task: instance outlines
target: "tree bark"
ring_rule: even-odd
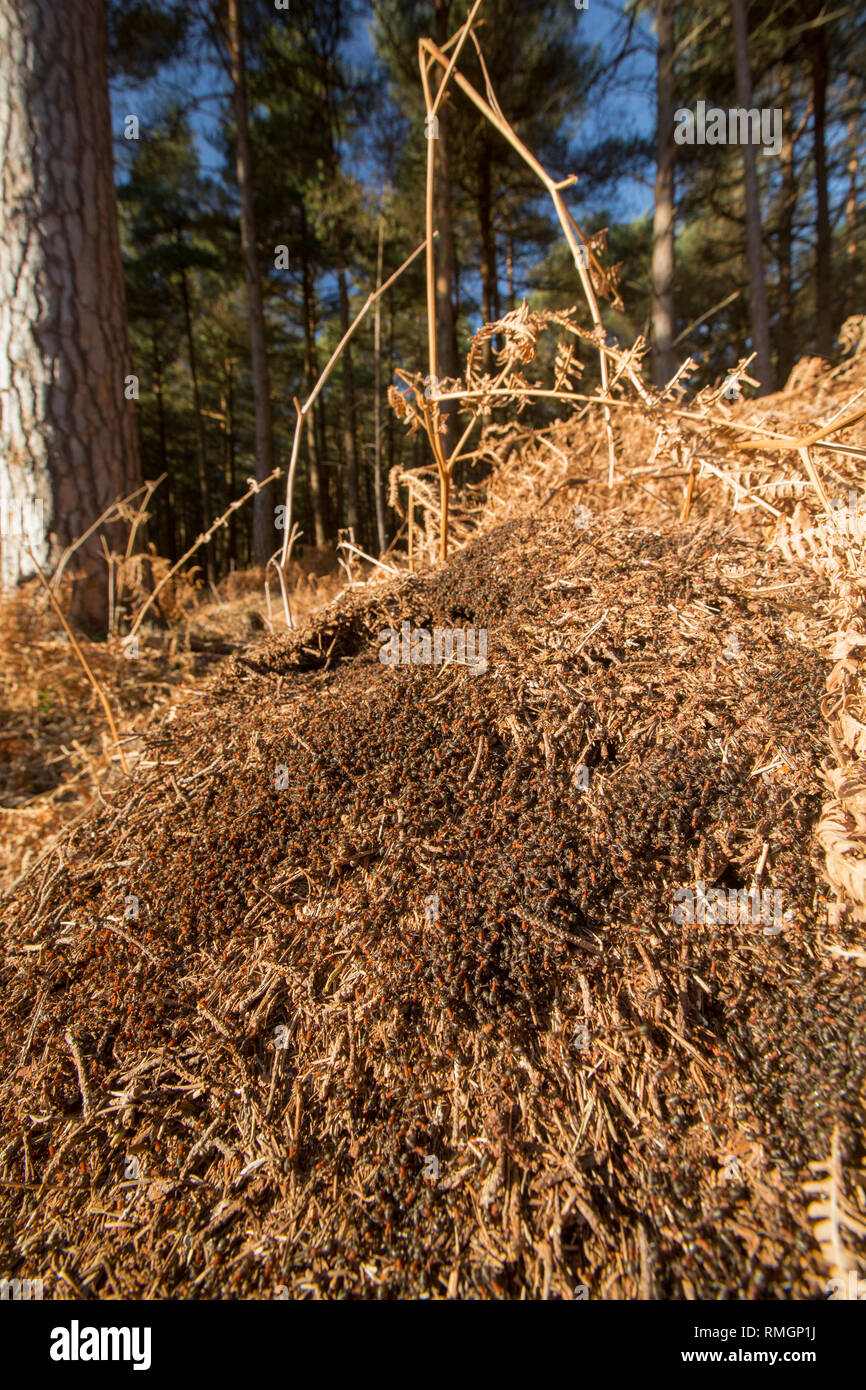
[[[746,214],[746,236],[750,289],[750,313],[752,345],[757,355],[755,373],[760,383],[758,394],[765,395],[773,391],[773,377],[770,347],[769,321],[763,263],[760,200],[755,149],[753,145],[745,142],[743,150]],[[738,106],[748,110],[752,104],[752,86],[750,70],[745,0],[732,0],[732,12]]]
[[[209,507],[207,477],[206,442],[200,396],[196,353],[186,267],[181,265],[180,276],[182,301],[193,395],[196,444],[196,472],[198,491],[197,522],[199,533],[203,533],[209,525]],[[211,547],[210,543],[203,547],[206,576],[209,581],[213,581],[213,563]]]
[[[35,573],[27,546],[45,569],[118,498],[140,482],[136,403],[125,398],[125,378],[131,371],[114,181],[103,5],[89,0],[0,0],[0,383],[0,584],[8,589]],[[91,623],[106,623],[107,571],[96,534],[73,558],[75,615]],[[120,534],[108,527],[110,543],[120,543]]]
[[[674,0],[657,0],[657,164],[655,185],[652,270],[653,382],[659,387],[664,386],[675,373],[674,248],[675,208],[674,199],[675,157],[674,126]]]
[[[513,311],[515,307],[515,286],[514,263],[514,238],[510,230],[507,234],[506,249],[506,264],[507,294],[509,311]]]
[[[236,129],[236,160],[239,195],[242,249],[247,296],[255,422],[255,475],[259,483],[273,471],[272,410],[261,275],[257,257],[257,245],[253,199],[253,177],[248,114],[241,0],[228,0],[228,28]],[[255,564],[264,566],[275,549],[273,488],[271,484],[253,498],[253,547]]]
[[[857,249],[856,224],[857,220],[857,180],[859,165],[859,146],[857,136],[856,80],[852,75],[849,79],[849,88],[850,110],[848,120],[848,157],[847,170],[849,178],[845,215],[847,236],[846,245],[846,265],[844,311],[845,318],[856,310],[856,283]]]
[[[388,342],[388,367],[387,378],[389,386],[393,379],[395,347],[395,318],[393,306],[393,301],[388,306],[389,323]],[[395,445],[394,412],[389,409],[387,413],[388,461],[388,475],[390,481],[390,472],[395,462]]]
[[[350,347],[347,343],[341,358],[344,408],[343,432],[344,436],[344,456],[346,467],[346,515],[347,525],[352,531],[356,545],[362,543],[360,523],[359,478],[353,362]],[[338,273],[338,285],[341,332],[343,337],[350,328],[349,303],[345,270],[341,268]]]
[[[816,209],[815,282],[816,304],[816,348],[821,356],[829,358],[832,352],[833,340],[833,307],[831,257],[831,242],[826,153],[826,98],[828,79],[828,61],[825,29],[822,24],[815,31],[811,51]]]
[[[319,405],[315,404],[307,420],[307,437],[310,485],[315,543],[318,548],[327,544],[331,531],[329,500],[322,465],[322,451],[316,425],[316,413]],[[307,395],[311,394],[319,375],[316,345],[316,310],[313,271],[307,253],[307,226],[306,213],[302,203],[301,208],[301,261],[304,327],[304,365]]]
[[[225,435],[228,493],[231,501],[236,500],[236,453],[235,444],[233,363],[231,357],[225,360],[225,404],[224,408],[225,424]],[[228,559],[230,571],[237,568],[238,560],[237,533],[237,512],[230,512],[228,524]]]
[[[780,155],[781,182],[779,208],[779,248],[778,263],[779,285],[778,350],[777,356],[779,382],[784,385],[793,367],[795,355],[794,332],[794,315],[792,271],[793,225],[796,196],[794,156],[794,140],[791,119],[783,124],[782,145]],[[788,114],[793,108],[790,70],[786,70],[781,90],[781,108]]]
[[[485,323],[492,323],[498,319],[496,304],[497,295],[496,278],[496,257],[492,223],[492,153],[487,121],[481,137],[482,142],[478,165],[477,206],[479,226],[481,283],[482,297],[482,318]],[[484,357],[485,371],[492,372],[493,364],[493,345],[489,338],[485,344]]]
[[[445,96],[438,112],[439,125],[436,152],[436,171],[434,224],[439,233],[436,249],[436,296],[438,373],[441,378],[455,378],[459,375],[456,332],[456,316],[454,300],[455,272],[455,252],[452,215],[448,136],[449,126],[448,96]],[[446,457],[450,456],[457,442],[456,402],[448,402],[440,408],[446,426],[443,442]],[[435,31],[437,44],[441,47],[449,37],[450,0],[435,0]],[[438,91],[444,73],[437,64],[434,73],[434,91]]]
[[[157,423],[160,452],[160,472],[165,473],[165,540],[168,557],[174,563],[178,557],[171,470],[168,453],[163,390],[163,368],[158,343],[157,327],[154,323],[152,330],[152,348],[154,393],[156,402]]]
[[[359,472],[352,347],[347,343],[340,358],[343,389],[343,461],[345,472],[345,497],[339,487],[336,508],[338,523],[344,501],[347,526],[351,529],[356,543],[361,544],[359,488]],[[324,51],[320,54],[323,108],[331,168],[335,183],[341,178],[341,172],[334,132],[334,113],[332,107],[331,77],[328,57]],[[341,336],[345,337],[350,327],[348,291],[343,248],[341,244],[338,248],[339,267],[337,277]]]
[[[384,553],[387,544],[386,537],[385,506],[382,464],[382,369],[381,346],[381,298],[377,298],[374,313],[374,467],[373,471],[374,499],[378,546],[380,555]],[[382,282],[385,215],[383,191],[379,220],[377,254],[376,290],[380,290]]]

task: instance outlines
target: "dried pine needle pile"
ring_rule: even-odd
[[[866,645],[866,317],[845,323],[839,365],[803,361],[777,396],[742,401],[750,358],[717,386],[692,391],[690,358],[660,392],[643,381],[641,337],[625,350],[607,339],[597,297],[619,304],[615,269],[602,266],[603,231],[584,239],[554,183],[523,146],[487,87],[489,105],[454,67],[479,6],[443,51],[426,38],[418,46],[430,118],[450,76],[542,179],[574,259],[588,311],[516,308],[477,334],[459,382],[402,372],[391,405],[431,445],[444,510],[456,459],[488,465],[487,485],[454,499],[453,556],[441,569],[349,589],[300,633],[239,651],[164,712],[169,693],[130,707],[129,779],[102,749],[93,808],[26,870],[3,904],[0,1010],[0,1272],[43,1281],[49,1297],[824,1298],[829,1280],[866,1267],[866,1014],[866,701],[862,660]],[[484,632],[486,666],[382,664],[381,633],[402,627]],[[436,542],[433,473],[392,470],[392,500],[406,486],[405,531],[423,561]],[[434,144],[428,140],[427,254],[430,340],[436,342],[433,270]],[[531,397],[571,409],[570,420],[541,431],[524,425]],[[526,374],[543,334],[557,331],[551,386]],[[689,921],[682,900],[709,891],[736,910]],[[446,457],[439,401],[455,401],[461,433]],[[750,891],[774,904],[769,921],[740,910]],[[598,387],[582,386],[585,356],[598,363]]]
[[[151,728],[131,780],[104,787],[104,806],[28,876],[5,907],[2,993],[2,1268],[42,1274],[49,1296],[126,1297],[821,1297],[828,1271],[801,1186],[837,1139],[850,1201],[859,1203],[866,1073],[860,926],[848,916],[827,928],[828,887],[813,837],[827,793],[817,772],[834,751],[821,707],[836,597],[819,568],[770,548],[754,524],[701,497],[688,521],[642,524],[617,499],[576,528],[569,510],[537,507],[534,515],[489,525],[441,570],[346,595],[303,632],[233,657],[200,695]],[[487,631],[487,668],[382,665],[379,633],[400,626]],[[697,882],[782,892],[782,931],[748,921],[691,925],[673,920],[675,893]]]

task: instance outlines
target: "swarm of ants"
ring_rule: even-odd
[[[823,666],[811,653],[813,578],[802,574],[799,617],[772,592],[779,562],[745,545],[738,572],[720,590],[690,558],[707,537],[601,524],[577,544],[565,520],[490,530],[436,573],[345,597],[310,628],[232,661],[201,700],[155,730],[126,795],[83,826],[22,885],[7,911],[3,998],[3,1240],[8,1263],[37,1262],[66,1294],[191,1297],[358,1296],[575,1297],[735,1297],[815,1295],[821,1264],[793,1184],[838,1125],[847,1144],[863,1125],[864,1024],[850,974],[819,961],[813,946],[822,893],[804,846],[821,801],[809,767],[824,749],[819,703]],[[781,937],[745,926],[675,926],[673,892],[696,879],[736,886],[781,884],[788,913]],[[377,631],[403,623],[487,629],[488,668],[384,666],[378,661]],[[723,656],[733,627],[741,659]]]

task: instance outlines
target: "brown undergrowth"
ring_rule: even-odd
[[[450,563],[348,590],[297,634],[268,638],[244,580],[164,633],[144,634],[140,664],[91,643],[86,656],[117,708],[134,772],[128,781],[114,767],[117,751],[99,738],[96,699],[65,642],[39,625],[27,597],[7,612],[8,804],[76,822],[52,849],[37,824],[4,913],[1,1258],[9,1273],[43,1277],[51,1296],[278,1297],[825,1297],[829,1279],[863,1268],[864,1157],[863,888],[863,534],[860,496],[864,359],[861,351],[835,368],[804,362],[779,396],[731,405],[712,392],[616,415],[614,487],[603,420],[579,414],[544,431],[490,423],[475,454],[492,468],[483,493],[467,493]],[[487,631],[487,669],[381,664],[382,633],[408,626]],[[781,894],[782,921],[678,921],[674,905],[694,887]],[[55,730],[45,698],[22,700],[28,682],[68,712]],[[96,789],[79,810],[76,775]]]
[[[829,1272],[810,1228],[802,1186],[838,1131],[851,1187],[862,1160],[866,1055],[860,971],[828,949],[826,890],[810,851],[823,793],[814,771],[830,749],[820,708],[830,595],[814,569],[769,551],[733,518],[649,528],[613,515],[576,532],[573,519],[515,521],[487,530],[441,570],[346,596],[305,631],[235,656],[202,692],[146,732],[136,770],[21,886],[6,911],[3,993],[3,1225],[5,1263],[43,1276],[52,1296],[315,1297],[820,1297]],[[402,625],[488,630],[488,669],[382,665],[379,633]],[[676,924],[673,895],[694,882],[781,890],[786,914],[778,935],[755,923]],[[854,948],[859,927],[842,921],[832,939]]]
[[[35,581],[0,606],[0,892],[7,890],[38,858],[53,838],[97,805],[119,759],[96,694],[72,646]],[[266,632],[270,616],[265,599],[263,570],[231,573],[213,593],[204,588],[194,572],[178,576],[162,593],[156,621],[145,625],[133,647],[120,636],[93,642],[79,632],[76,638],[113,711],[126,756],[135,758],[140,734],[172,705],[190,698],[219,663]],[[292,567],[292,602],[301,620],[325,605],[343,585],[336,562],[311,551]],[[140,607],[150,589],[136,585],[134,575],[127,575],[127,588],[133,609]],[[149,586],[159,579],[168,561],[149,559]]]

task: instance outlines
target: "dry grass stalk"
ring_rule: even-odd
[[[425,213],[427,228],[427,301],[429,377],[435,385],[432,409],[425,401],[418,404],[440,476],[440,561],[447,559],[450,489],[454,466],[467,439],[471,423],[447,459],[443,448],[439,402],[450,399],[467,400],[468,392],[439,393],[436,318],[435,266],[432,240],[435,180],[435,140],[433,123],[451,79],[537,175],[550,196],[575,263],[592,320],[599,359],[601,382],[601,405],[606,434],[609,461],[608,486],[614,486],[616,459],[609,404],[606,399],[609,391],[608,356],[620,361],[624,354],[613,353],[603,342],[604,332],[588,262],[609,296],[620,303],[611,276],[603,269],[564,203],[562,192],[577,181],[574,175],[556,183],[521,141],[496,101],[479,42],[471,30],[482,0],[475,0],[462,26],[441,50],[431,39],[419,40],[419,62],[425,107],[425,126],[428,136],[425,199]],[[470,33],[481,63],[489,99],[485,100],[459,70],[456,63]],[[435,63],[444,70],[434,97],[430,76]],[[622,363],[619,375],[626,371],[634,384],[638,380],[629,363]],[[454,51],[449,59],[445,54],[453,45]]]
[[[79,660],[103,707],[112,737],[114,743],[118,750],[119,757],[124,773],[128,773],[129,769],[108,700],[85,657],[48,582],[31,549],[28,547],[30,557],[38,577],[44,588],[50,602]]]
[[[293,523],[293,505],[294,485],[303,426],[304,422],[345,348],[370,309],[390,288],[425,248],[427,241],[421,243],[385,283],[369,294],[363,306],[337,346],[309,395],[302,405],[295,398],[296,422],[287,482],[285,523],[283,544],[279,553],[279,562],[273,559],[280,585],[287,628],[292,629],[294,625],[288,598],[287,576],[293,542],[300,534]]]
[[[217,530],[228,521],[231,515],[253,496],[266,487],[281,474],[281,470],[276,467],[269,476],[260,482],[250,479],[247,493],[242,497],[235,500],[226,510],[221,517],[214,521],[206,531],[198,536],[196,540],[171,568],[167,572],[155,587],[140,610],[131,627],[128,636],[135,636],[145,616],[152,606],[161,591],[202,545],[206,544]]]
[[[64,550],[52,575],[50,581],[53,591],[57,591],[65,569],[71,556],[102,526],[117,520],[133,520],[125,557],[130,555],[137,526],[145,511],[147,503],[156,487],[164,480],[167,474],[163,474],[153,482],[144,484],[126,497],[110,505],[81,536]],[[134,517],[130,517],[129,504],[144,491],[146,495],[144,501],[135,513]]]

